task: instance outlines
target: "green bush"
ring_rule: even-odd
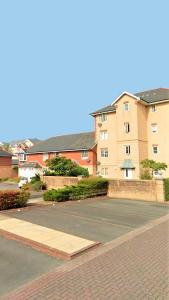
[[[41,182],[40,176],[41,175],[37,174],[31,179],[29,186],[30,185],[31,190],[38,191],[42,190],[46,190],[47,186],[45,182],[44,184],[42,180]]]
[[[168,202],[169,198],[169,178],[165,178],[167,179],[164,179],[164,183],[165,195],[165,200],[167,200]]]
[[[30,186],[31,190],[35,191],[39,191],[43,189],[42,188],[43,182],[41,181],[36,181],[38,182],[34,182],[32,185],[30,182]]]
[[[0,210],[4,210],[9,209],[22,207],[26,206],[28,200],[30,196],[31,195],[27,192],[23,191],[1,191],[0,194]]]
[[[82,199],[99,196],[106,195],[107,193],[108,186],[108,182],[106,179],[100,178],[90,178],[86,179],[82,179],[76,186],[66,186],[65,188],[56,190],[54,189],[50,190],[45,193],[44,193],[43,197],[45,201],[60,201],[77,200]]]
[[[46,162],[48,169],[44,171],[44,175],[49,176],[76,176],[74,177],[81,176],[88,177],[89,175],[88,169],[84,168],[80,166],[76,163],[71,160],[64,157],[57,156],[49,160],[46,161]]]
[[[152,175],[151,175],[149,170],[147,169],[143,170],[142,171],[140,177],[140,179],[145,180],[152,180]]]

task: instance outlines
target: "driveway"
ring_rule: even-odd
[[[72,202],[58,203],[49,206],[39,207],[31,207],[17,211],[6,211],[5,214],[8,214],[12,217],[24,220],[36,224],[81,237],[87,239],[104,243],[108,242],[134,229],[144,225],[151,221],[169,213],[169,204],[161,204],[149,202],[124,200],[116,200],[104,198],[104,199],[95,200],[95,199]]]
[[[0,182],[0,191],[3,190],[17,190],[18,188],[17,184],[13,183],[4,182]]]

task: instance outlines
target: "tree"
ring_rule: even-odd
[[[152,179],[154,175],[155,170],[156,171],[165,170],[167,169],[167,164],[163,162],[157,162],[153,160],[146,159],[141,162],[141,163],[143,170],[144,168],[144,173],[142,174],[142,178],[145,174],[146,179]],[[149,177],[151,178],[148,178]]]
[[[64,176],[77,176],[82,175],[86,177],[90,176],[89,175],[89,173],[87,169],[80,166],[74,162],[70,159],[67,159],[64,157],[57,156],[48,161],[47,159],[46,164],[48,168],[49,169],[44,171],[44,175]]]

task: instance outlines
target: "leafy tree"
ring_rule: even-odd
[[[57,156],[48,161],[47,159],[46,164],[48,168],[49,169],[44,171],[44,175],[64,176],[77,176],[82,175],[86,177],[90,176],[89,175],[89,173],[87,169],[80,166],[74,162],[70,159],[67,159],[64,157]]]
[[[153,160],[147,159],[146,159],[141,162],[141,163],[143,170],[144,168],[144,173],[145,173],[147,177],[146,179],[151,179],[153,176],[155,171],[166,170],[167,168],[167,164],[163,162],[157,162]]]

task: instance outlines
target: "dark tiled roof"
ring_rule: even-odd
[[[19,168],[41,168],[41,166],[36,162],[25,162],[27,163],[23,163],[19,165]]]
[[[169,89],[161,88],[157,88],[159,89],[154,89],[141,92],[134,94],[132,94],[143,100],[148,104],[154,103],[166,100],[169,100]],[[109,105],[107,106],[102,108],[92,113],[91,115],[99,114],[101,113],[112,112],[116,111],[115,106],[113,105]]]
[[[86,133],[82,133],[67,135],[53,137],[41,142],[34,146],[28,149],[27,152],[28,153],[49,152],[59,152],[63,151],[88,150],[92,148],[95,144],[94,132],[88,132]]]
[[[11,153],[8,152],[1,149],[0,150],[0,157],[12,157]]]
[[[99,114],[109,112],[114,112],[116,110],[114,106],[113,105],[109,105],[107,106],[102,108],[92,113],[91,115]]]
[[[158,88],[158,89],[149,90],[141,92],[135,94],[135,96],[140,97],[138,98],[142,99],[148,103],[153,103],[162,101],[167,100],[169,100],[169,89],[162,88]]]

